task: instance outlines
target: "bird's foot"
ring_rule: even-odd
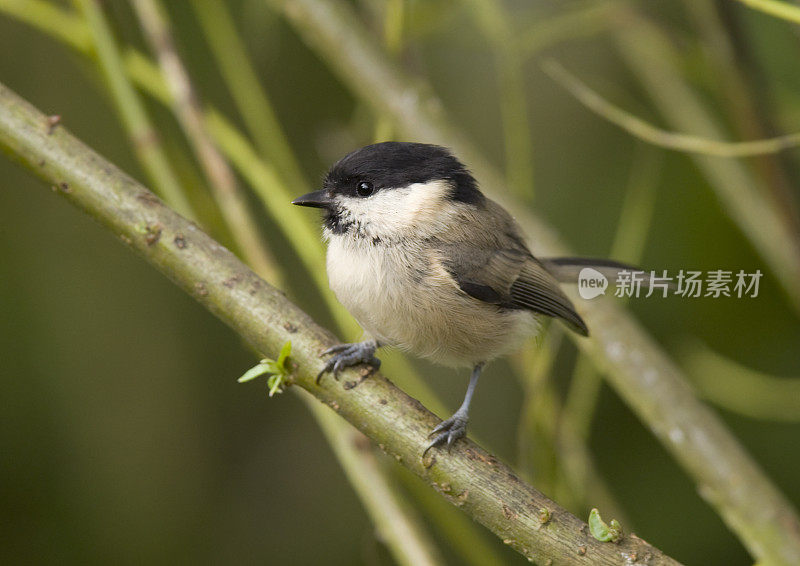
[[[367,341],[358,343],[340,344],[332,347],[322,353],[320,357],[333,354],[317,377],[315,382],[319,383],[323,374],[327,372],[332,372],[334,376],[338,381],[338,375],[343,369],[363,363],[372,366],[372,372],[376,371],[380,368],[381,362],[374,354],[378,346],[375,341]]]
[[[451,417],[442,422],[433,429],[428,437],[436,435],[432,442],[428,446],[423,453],[423,456],[432,448],[439,446],[446,443],[449,450],[458,439],[466,437],[466,431],[468,419],[468,412],[459,410],[454,413]]]

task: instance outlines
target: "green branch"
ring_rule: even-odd
[[[158,198],[68,133],[64,127],[51,128],[46,116],[0,84],[0,148],[55,188],[56,192],[103,225],[212,312],[261,353],[275,355],[287,341],[292,341],[292,360],[297,366],[293,382],[312,394],[369,437],[404,466],[438,489],[443,495],[528,558],[539,563],[599,565],[626,564],[631,556],[649,557],[649,565],[678,564],[636,536],[625,536],[619,543],[599,542],[588,533],[587,525],[520,480],[505,465],[470,441],[461,443],[450,453],[438,451],[421,458],[428,432],[438,419],[378,373],[366,379],[362,370],[347,370],[340,381],[327,378],[318,386],[314,378],[324,365],[318,354],[336,340],[287,299],[196,226],[167,208]]]

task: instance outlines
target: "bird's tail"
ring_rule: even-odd
[[[558,257],[556,258],[543,258],[539,260],[548,272],[556,278],[560,283],[577,283],[581,271],[586,268],[590,268],[599,272],[611,282],[617,283],[620,272],[625,272],[629,275],[635,274],[640,275],[643,287],[647,287],[649,282],[649,272],[645,271],[638,267],[625,263],[607,259],[572,257]]]

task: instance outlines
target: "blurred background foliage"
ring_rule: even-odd
[[[708,169],[738,167],[748,186],[792,238],[797,238],[798,150],[730,160],[661,149],[635,137],[587,109],[540,68],[551,57],[610,102],[664,130],[710,135],[680,127],[695,124],[685,104],[670,108],[672,88],[685,87],[727,140],[752,140],[800,131],[799,27],[728,0],[640,1],[359,0],[351,4],[364,28],[406,71],[440,99],[446,116],[508,180],[508,187],[551,223],[580,255],[612,256],[655,269],[764,271],[758,298],[642,298],[629,301],[629,308],[677,360],[778,487],[796,504],[800,501],[800,390],[800,326],[791,283],[781,282],[773,265],[719,199],[728,187]],[[235,380],[253,361],[251,353],[226,328],[149,267],[6,160],[0,160],[0,326],[2,367],[0,425],[0,560],[4,563],[271,563],[389,564],[392,560],[313,420],[294,394],[270,399],[256,385],[238,386]],[[554,326],[545,341],[488,368],[473,408],[471,432],[535,485],[584,518],[592,506],[614,510],[625,526],[686,564],[750,564],[746,551],[695,491],[690,479]],[[175,44],[200,98],[247,134],[290,193],[300,194],[317,184],[332,161],[362,144],[394,137],[391,118],[376,114],[338,78],[331,63],[310,49],[270,1],[258,0],[164,2]],[[122,126],[95,59],[65,45],[91,45],[80,11],[72,3],[0,0],[0,80],[46,112],[53,114],[89,145],[147,185],[150,179]],[[200,221],[230,246],[236,237],[168,106],[142,96],[178,180]],[[240,168],[237,181],[290,296],[329,328],[343,315],[331,314],[314,284],[320,277],[299,260],[276,216],[266,213]],[[457,525],[454,512],[403,471],[391,466],[450,563],[523,562],[487,532],[472,554],[446,526]],[[214,10],[228,15],[284,132],[289,157],[276,154],[270,139],[237,104],[255,99],[232,88],[235,78],[221,72],[217,57],[237,53]],[[153,55],[136,13],[127,0],[107,0],[101,4],[119,45]],[[410,363],[451,409],[459,403],[468,376],[414,360]],[[566,419],[578,428],[579,453],[592,463],[570,474],[558,432]],[[403,378],[409,363],[389,353],[383,369],[416,396],[429,394]],[[661,65],[647,67],[645,53],[660,46]],[[342,338],[358,338],[351,324]]]

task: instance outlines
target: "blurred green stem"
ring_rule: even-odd
[[[638,145],[632,160],[631,172],[614,239],[608,256],[634,265],[640,264],[645,247],[655,209],[655,203],[662,158],[660,152],[648,146]],[[594,417],[602,382],[602,376],[584,355],[579,355],[575,365],[565,403],[563,419],[569,429],[575,432],[578,438],[585,442],[589,440],[589,430]]]
[[[792,422],[800,422],[800,377],[777,377],[745,367],[714,352],[704,345],[693,344],[684,348],[684,362],[688,371],[694,378],[694,385],[702,396],[714,404],[733,412],[752,418],[771,421]]]
[[[192,209],[171,167],[158,139],[158,134],[151,124],[143,105],[128,79],[111,30],[104,16],[98,0],[76,0],[82,9],[100,66],[118,113],[131,141],[134,150],[150,179],[159,192],[182,214],[190,218],[194,217]],[[81,41],[79,33],[75,41]]]
[[[495,55],[498,78],[498,88],[504,136],[504,150],[506,162],[505,172],[508,185],[516,193],[517,197],[528,202],[532,201],[534,188],[533,171],[533,153],[523,73],[523,58],[514,39],[514,32],[505,7],[497,0],[464,0],[470,7],[478,26],[492,45]]]
[[[63,42],[74,45],[77,50],[84,52],[91,52],[94,48],[94,42],[91,34],[83,18],[76,14],[68,13],[61,7],[53,4],[47,0],[0,0],[0,9],[13,17],[30,25],[38,28],[48,35],[56,38]]]
[[[565,332],[557,326],[549,326],[541,347],[524,349],[511,360],[518,376],[522,376],[524,395],[518,431],[518,467],[529,481],[547,493],[552,493],[561,504],[576,513],[591,507],[602,508],[630,527],[631,524],[600,473],[590,453],[585,439],[574,430],[571,422],[564,418],[563,407],[553,382],[553,366]],[[579,360],[586,360],[585,356],[579,353]]]
[[[739,2],[748,6],[754,9],[776,17],[793,23],[800,24],[800,8],[782,1],[774,0],[738,0]]]
[[[402,51],[403,45],[403,33],[405,22],[405,10],[404,6],[405,0],[387,0],[384,6],[383,29],[383,40],[387,53],[397,61]],[[392,122],[389,118],[382,114],[377,114],[376,119],[374,142],[391,141],[394,135],[394,130]]]
[[[395,482],[383,465],[379,462],[369,439],[316,400],[312,395],[301,389],[300,396],[319,424],[333,450],[373,521],[380,538],[386,545],[397,564],[408,566],[432,566],[445,563],[430,537],[424,529],[424,524],[411,507],[402,499]]]
[[[554,363],[563,339],[563,330],[556,325],[548,324],[543,330],[543,338],[530,341],[519,353],[510,359],[523,391],[523,396],[517,432],[517,468],[526,480],[534,484],[545,492],[554,494],[558,464],[555,455],[557,412],[557,400],[551,384]],[[566,507],[570,507],[569,503],[561,501]]]
[[[800,522],[793,507],[773,485],[714,413],[697,400],[681,372],[641,326],[609,300],[584,301],[571,292],[582,315],[593,332],[590,339],[574,338],[578,344],[608,376],[609,382],[676,458],[694,479],[702,496],[707,499],[755,557],[776,562],[800,563]],[[346,3],[332,0],[267,0],[283,12],[299,33],[352,91],[376,110],[391,115],[398,130],[410,138],[449,146],[472,168],[486,193],[513,212],[529,236],[537,256],[571,255],[550,228],[502,190],[503,182],[478,151],[444,120],[441,104],[419,80],[412,80],[388,61]]]
[[[569,7],[555,15],[543,19],[537,16],[526,26],[511,39],[516,43],[521,56],[525,59],[532,57],[545,49],[562,42],[583,37],[589,37],[609,28],[611,21],[610,17],[620,2],[607,0],[579,3],[570,3]]]
[[[568,490],[577,501],[592,507],[601,507],[627,525],[631,522],[624,516],[621,507],[615,500],[610,489],[601,479],[590,456],[588,445],[591,437],[590,433],[602,385],[602,375],[585,354],[579,352],[575,365],[560,420],[557,444],[566,476],[571,482],[561,490]],[[655,202],[662,154],[649,146],[638,145],[633,157],[631,174],[618,225],[609,257],[636,265],[640,262],[647,240],[655,208]]]
[[[245,127],[261,153],[271,162],[286,185],[301,193],[308,184],[288,141],[271,102],[260,82],[226,4],[217,0],[192,0],[191,3],[227,87],[244,122]]]
[[[229,251],[163,204],[156,196],[72,136],[65,128],[49,128],[47,117],[0,84],[0,148],[47,183],[57,187],[56,193],[86,212],[231,327],[265,357],[272,357],[288,341],[292,342],[293,384],[307,390],[350,422],[410,470],[438,488],[451,500],[528,558],[541,563],[549,559],[562,564],[618,565],[621,553],[650,557],[650,565],[678,564],[637,537],[626,537],[617,544],[601,543],[586,533],[586,524],[517,478],[508,467],[470,441],[462,441],[449,453],[440,450],[421,458],[429,429],[439,420],[377,372],[365,380],[360,369],[347,369],[338,381],[326,378],[318,385],[315,377],[323,365],[319,352],[337,341],[275,289],[251,271]],[[549,510],[546,528],[539,519],[539,509]]]
[[[473,566],[504,566],[508,562],[499,553],[485,529],[477,528],[471,518],[450,505],[404,467],[398,465],[395,469],[396,474],[407,490],[429,518],[442,536],[450,542],[450,546],[460,559],[462,564]]]
[[[239,187],[234,174],[208,134],[198,97],[187,72],[177,52],[169,23],[163,10],[156,0],[130,0],[147,39],[159,62],[161,73],[170,93],[170,106],[193,150],[228,227],[247,262],[258,274],[282,288],[286,287],[285,282],[261,236],[245,195]]]

